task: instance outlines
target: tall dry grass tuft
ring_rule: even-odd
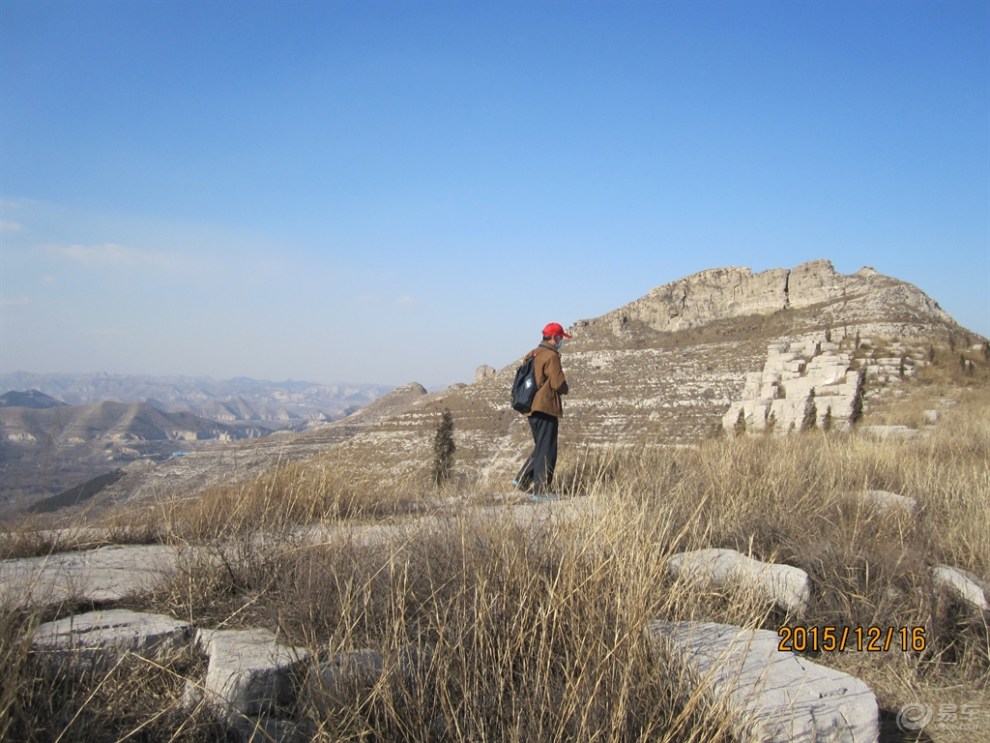
[[[88,526],[84,523],[54,529],[48,520],[32,516],[13,519],[9,522],[0,524],[0,560],[5,560],[45,556],[60,552],[87,550],[109,545],[142,544],[160,543],[166,539],[165,525],[154,519],[149,519],[145,513],[137,517],[130,515],[106,521],[102,526]]]
[[[256,554],[256,562],[241,564],[240,580],[231,582],[224,566],[198,565],[201,595],[191,596],[186,577],[157,594],[158,607],[181,616],[196,615],[218,626],[277,626],[285,642],[312,648],[324,660],[343,652],[372,648],[385,659],[384,677],[342,693],[310,678],[299,713],[311,721],[315,740],[658,740],[711,741],[725,738],[724,717],[711,715],[708,703],[691,694],[674,669],[661,664],[643,631],[648,620],[672,615],[675,603],[664,589],[665,525],[647,520],[647,510],[616,502],[612,508],[575,522],[548,515],[531,523],[469,513],[414,528],[388,544],[362,545],[351,540]]]
[[[27,706],[24,701],[32,688],[31,675],[27,668],[28,659],[30,655],[30,639],[38,620],[37,616],[21,611],[8,610],[0,614],[0,668],[5,669],[0,680],[0,740],[15,740],[18,723],[32,719],[35,715]]]
[[[436,505],[437,493],[421,469],[389,476],[374,467],[322,457],[307,461],[286,463],[247,482],[213,486],[193,498],[180,498],[169,500],[148,518],[158,521],[171,540],[200,542],[262,532],[276,533],[295,529],[301,525],[386,518],[423,512]]]
[[[21,648],[2,659],[15,665],[6,665],[0,708],[0,740],[28,743],[83,741],[90,743],[114,743],[125,740],[167,740],[202,743],[227,740],[227,732],[204,707],[188,709],[180,701],[186,682],[203,675],[203,660],[190,650],[180,651],[158,661],[153,661],[134,655],[126,655],[110,666],[74,669],[50,666]],[[0,648],[0,656],[7,656],[6,648]]]

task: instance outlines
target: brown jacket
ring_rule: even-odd
[[[559,352],[547,343],[542,343],[531,353],[535,358],[534,366],[536,382],[538,389],[531,408],[532,412],[539,412],[558,417],[563,415],[561,396],[567,394],[568,386],[562,369]]]

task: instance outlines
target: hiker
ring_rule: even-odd
[[[521,490],[528,490],[531,484],[534,497],[538,498],[552,496],[553,477],[557,459],[557,446],[559,419],[563,415],[561,395],[567,394],[568,386],[562,369],[559,351],[564,340],[572,338],[559,323],[549,323],[543,328],[541,344],[525,358],[534,357],[534,367],[537,390],[528,418],[534,441],[534,448],[517,476],[515,483]]]

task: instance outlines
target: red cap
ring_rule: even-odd
[[[558,323],[548,323],[543,329],[542,334],[544,337],[561,336],[568,339],[572,339],[572,336],[564,332],[563,327]]]

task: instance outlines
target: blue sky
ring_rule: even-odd
[[[696,270],[733,265],[762,270],[828,257],[845,274],[866,265],[919,286],[969,329],[990,336],[990,2],[976,2],[97,2],[0,1],[0,371],[139,373],[439,385],[470,380],[477,365],[505,366],[530,348],[545,322],[593,318]]]

